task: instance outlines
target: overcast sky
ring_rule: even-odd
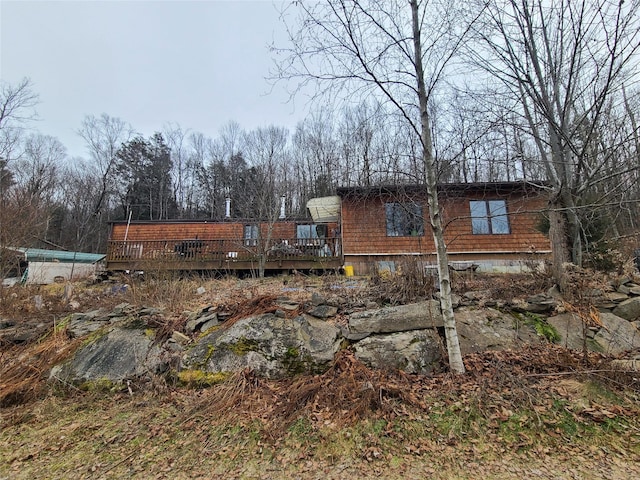
[[[233,120],[247,130],[272,124],[291,128],[305,116],[304,102],[289,103],[283,87],[272,88],[266,80],[273,60],[267,46],[275,40],[281,44],[286,36],[273,0],[209,0],[205,1],[159,0],[56,1],[0,0],[0,78],[14,84],[24,77],[30,77],[40,98],[39,121],[33,125],[41,133],[56,136],[67,148],[70,156],[87,156],[82,140],[75,134],[85,116],[104,113],[127,121],[141,134],[148,136],[170,121],[214,138],[222,126]]]

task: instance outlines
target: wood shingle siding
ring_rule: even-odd
[[[310,220],[300,221],[289,219],[267,222],[251,220],[195,221],[116,222],[112,224],[106,266],[115,270],[160,268],[182,270],[253,269],[266,258],[266,269],[292,269],[337,268],[343,265],[352,265],[357,273],[366,274],[383,262],[391,263],[415,257],[427,267],[435,261],[435,248],[430,227],[426,193],[423,186],[393,186],[389,187],[344,188],[337,189],[341,200],[341,222],[326,225],[326,234],[320,239],[311,239],[296,226],[313,224]],[[550,252],[550,241],[540,230],[547,202],[544,189],[522,182],[475,184],[446,184],[439,187],[441,211],[450,260],[492,263],[509,266],[535,257],[541,259]],[[253,225],[259,229],[258,239],[244,239],[246,225]],[[474,202],[476,231],[495,233],[474,233],[470,202]]]
[[[310,225],[309,221],[279,221],[270,223],[251,221],[190,221],[139,221],[135,222],[116,222],[112,224],[107,256],[107,268],[113,270],[254,270],[264,260],[266,270],[307,269],[334,269],[342,266],[342,258],[339,249],[340,242],[329,233],[337,231],[337,223],[327,226],[327,235],[321,238],[297,238],[297,225]],[[246,225],[253,225],[259,228],[258,238],[244,239]]]
[[[499,260],[520,259],[529,254],[548,254],[550,250],[549,238],[539,230],[548,200],[543,190],[518,182],[497,184],[469,184],[443,185],[439,193],[439,197],[447,247],[452,260],[489,260],[493,258]],[[340,189],[339,193],[342,198],[342,234],[345,263],[355,265],[358,273],[366,273],[367,264],[397,260],[409,256],[421,256],[427,264],[434,261],[435,247],[430,227],[426,193],[422,187],[381,187],[369,189],[361,188]],[[388,236],[385,207],[386,203],[414,203],[422,206],[422,217],[424,224],[424,235],[408,236]],[[508,233],[484,234],[473,234],[470,201],[493,200],[504,201],[509,227]]]
[[[442,214],[445,226],[445,239],[450,252],[525,252],[531,250],[550,250],[549,239],[537,229],[546,200],[541,196],[523,198],[513,194],[500,198],[506,201],[510,230],[510,234],[473,234],[469,206],[469,200],[482,197],[474,196],[463,198],[445,198],[441,206]],[[343,249],[345,254],[383,253],[425,253],[434,252],[435,248],[429,228],[428,210],[425,202],[423,213],[425,232],[423,236],[387,237],[384,203],[394,200],[387,196],[366,201],[345,199],[342,208],[342,223]]]

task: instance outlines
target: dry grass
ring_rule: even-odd
[[[51,367],[62,362],[75,352],[81,340],[69,340],[65,331],[52,331],[42,339],[32,344],[21,346],[14,346],[0,351],[0,407],[29,402],[41,397],[47,390],[47,380]]]
[[[398,263],[397,271],[393,272],[386,270],[381,271],[377,270],[371,275],[371,288],[375,293],[376,300],[380,303],[385,304],[397,305],[414,302],[414,301],[432,297],[436,290],[436,277],[425,270],[423,262],[416,259],[408,259]]]
[[[365,366],[348,350],[339,352],[332,367],[323,374],[302,376],[292,379],[270,381],[257,377],[250,371],[239,372],[223,383],[198,393],[185,413],[185,418],[204,417],[216,422],[259,425],[261,438],[275,442],[287,436],[291,428],[303,420],[317,430],[329,425],[340,430],[373,419],[388,422],[405,415],[430,415],[435,404],[446,410],[450,407],[462,408],[462,416],[471,411],[478,426],[486,427],[495,419],[496,412],[547,409],[558,395],[553,387],[557,382],[571,379],[601,385],[603,390],[615,393],[620,413],[632,417],[640,412],[640,382],[629,372],[623,372],[612,367],[611,358],[593,352],[586,361],[583,354],[552,345],[527,347],[517,351],[498,351],[465,356],[467,374],[462,376],[445,373],[430,376],[410,375],[397,371],[372,370]],[[594,411],[584,408],[571,413],[576,417],[594,419]],[[456,436],[464,433],[454,432]]]
[[[538,345],[514,351],[488,352],[464,356],[468,374],[457,376],[445,373],[423,376],[367,368],[348,350],[340,352],[331,368],[323,373],[270,382],[245,370],[210,388],[201,390],[180,388],[159,378],[132,393],[82,393],[73,389],[49,388],[46,379],[50,366],[67,358],[79,344],[60,331],[54,332],[52,327],[47,335],[24,346],[0,346],[0,477],[19,478],[345,478],[526,478],[545,470],[547,478],[569,475],[615,478],[615,474],[638,475],[640,455],[640,386],[636,374],[612,368],[611,357],[570,351],[553,345]],[[417,277],[378,279],[369,284],[361,280],[297,275],[270,279],[147,279],[141,282],[123,278],[118,284],[130,287],[112,295],[104,285],[74,292],[83,310],[125,302],[138,306],[164,306],[169,312],[148,321],[165,336],[183,324],[182,311],[211,306],[230,313],[230,322],[248,315],[273,311],[275,299],[285,295],[304,305],[314,292],[361,304],[365,298],[392,301],[432,294],[432,287]],[[547,284],[535,275],[509,276],[473,275],[454,277],[455,290],[490,290],[493,295],[525,296],[545,289]],[[52,291],[24,289],[11,296],[10,315],[43,315],[30,310],[34,294],[41,294],[46,308],[64,314],[65,301],[59,288]]]
[[[549,479],[571,465],[571,471],[609,476],[617,472],[638,473],[637,462],[640,458],[639,416],[640,390],[633,376],[615,377],[608,357],[592,353],[588,367],[581,354],[553,346],[539,346],[516,351],[488,352],[464,357],[468,372],[464,377],[445,374],[422,376],[368,369],[347,351],[341,353],[327,373],[277,381],[259,378],[249,371],[239,372],[223,383],[201,391],[166,387],[160,395],[145,391],[123,394],[69,392],[0,410],[0,474],[16,478],[150,478],[326,478],[344,478],[345,474],[359,478],[393,477],[404,478],[521,478],[552,464]],[[33,344],[32,354],[54,350]],[[506,459],[510,468],[520,464],[521,471],[506,470],[501,462]],[[625,460],[610,466],[612,458]]]

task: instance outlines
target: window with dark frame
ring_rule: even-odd
[[[422,206],[416,203],[400,203],[394,202],[392,203],[385,203],[386,227],[386,232],[387,236],[395,237],[410,236],[424,236],[424,223]]]
[[[506,200],[485,200],[475,201],[470,201],[470,208],[473,234],[510,234],[510,229],[507,212]]]
[[[297,224],[296,227],[296,231],[297,243],[300,245],[315,244],[319,244],[321,240],[326,236],[326,232],[327,228],[326,225],[308,224]]]
[[[247,246],[253,246],[253,247],[257,246],[258,232],[258,225],[244,225],[244,245]]]

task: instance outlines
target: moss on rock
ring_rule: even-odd
[[[207,387],[223,382],[230,376],[230,372],[209,372],[197,369],[189,369],[178,372],[178,380],[182,385],[196,388]]]

